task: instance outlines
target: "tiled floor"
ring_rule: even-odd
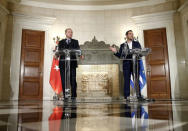
[[[50,131],[110,131],[124,131],[129,130],[133,131],[135,130],[139,131],[152,130],[158,131],[171,130],[179,131],[183,130],[188,131],[188,101],[157,101],[150,103],[130,103],[122,101],[102,102],[96,102],[89,101],[91,102],[64,103],[61,101],[8,101],[6,102],[0,102],[0,131],[33,131],[37,130]]]

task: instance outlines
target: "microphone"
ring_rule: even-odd
[[[121,58],[127,59],[126,58],[129,53],[128,44],[126,43],[125,42],[124,47],[122,51]]]

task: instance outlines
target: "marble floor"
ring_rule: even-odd
[[[0,101],[0,131],[60,131],[124,131],[128,130],[135,131],[144,131],[151,130],[158,131],[172,130],[179,131],[188,130],[188,101],[166,101],[157,101],[148,103],[146,102],[138,102],[131,103],[123,101],[114,100],[110,101],[98,101],[64,103],[61,101]]]

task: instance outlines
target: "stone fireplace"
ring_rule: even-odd
[[[78,87],[77,91],[78,93],[78,97],[103,97],[114,96],[118,96],[119,94],[119,68],[117,64],[108,64],[106,65],[81,65],[78,67],[77,76],[77,81]]]
[[[109,49],[110,45],[102,41],[99,41],[94,37],[92,41],[88,41],[86,42],[82,45],[80,47],[82,50],[84,56],[85,56],[84,60],[80,61],[77,70],[77,93],[78,97],[83,98],[90,97],[88,98],[114,97],[119,97],[120,95],[120,90],[121,80],[119,76],[120,76],[120,63],[119,59],[117,59]]]
[[[108,72],[93,72],[87,71],[89,72],[83,72],[81,76],[81,90],[82,92],[86,92],[90,94],[87,95],[94,96],[92,95],[96,92],[97,94],[95,95],[106,95],[110,93],[109,90],[109,79]]]

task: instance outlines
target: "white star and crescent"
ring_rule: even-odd
[[[57,65],[56,64],[54,68],[57,72],[59,70],[59,66]]]

